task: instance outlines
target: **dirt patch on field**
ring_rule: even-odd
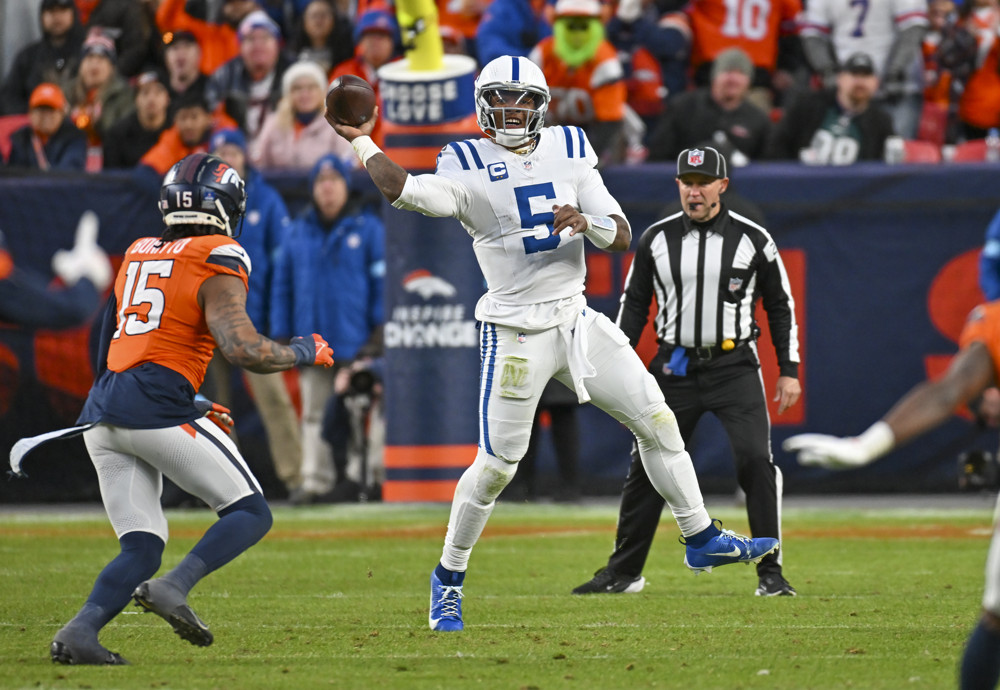
[[[930,539],[987,539],[992,535],[988,526],[959,526],[942,524],[906,526],[841,526],[805,529],[785,529],[784,539],[812,538],[892,540],[907,539],[923,540]],[[274,527],[266,539],[327,541],[369,539],[423,539],[444,537],[446,525],[430,527],[351,529],[299,529]],[[483,539],[530,535],[567,536],[593,534],[613,534],[614,527],[582,527],[578,525],[497,525],[487,527],[483,534]],[[51,537],[68,536],[97,538],[112,536],[110,529],[39,526],[0,527],[0,535],[11,537]],[[185,527],[171,530],[171,537],[197,539],[205,530]],[[676,535],[675,529],[667,529],[668,534]]]

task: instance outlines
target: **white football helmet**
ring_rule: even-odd
[[[502,56],[489,62],[481,71],[475,83],[475,104],[479,126],[490,139],[505,147],[518,147],[530,141],[544,127],[544,119],[551,96],[541,69],[527,58],[514,56]],[[519,121],[508,126],[507,117],[510,110],[530,111],[523,127]]]

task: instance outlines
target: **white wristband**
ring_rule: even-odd
[[[889,452],[895,446],[895,438],[891,428],[885,421],[878,421],[861,434],[855,438],[859,447],[863,449],[864,453],[872,460]]]
[[[369,159],[375,155],[384,152],[374,142],[370,136],[364,135],[354,139],[351,144],[361,161],[362,165],[366,167]]]
[[[611,218],[607,216],[595,216],[586,213],[581,214],[587,221],[588,225],[584,235],[589,238],[593,244],[599,248],[604,249],[611,245],[615,240],[617,236],[617,223]]]

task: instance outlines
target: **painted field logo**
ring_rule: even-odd
[[[425,269],[418,269],[408,274],[403,278],[402,285],[405,291],[418,294],[425,300],[435,296],[440,296],[448,298],[454,297],[457,293],[456,289],[452,284],[441,278],[432,274]]]

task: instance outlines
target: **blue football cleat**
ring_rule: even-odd
[[[463,630],[463,624],[461,602],[463,595],[463,589],[461,585],[455,586],[444,585],[434,571],[430,578],[431,591],[430,598],[429,625],[432,630],[449,632]]]
[[[730,530],[723,529],[720,534],[710,539],[704,546],[696,547],[686,543],[685,565],[695,573],[710,572],[712,568],[732,563],[756,563],[779,548],[779,540],[770,537],[752,538],[737,534]]]

